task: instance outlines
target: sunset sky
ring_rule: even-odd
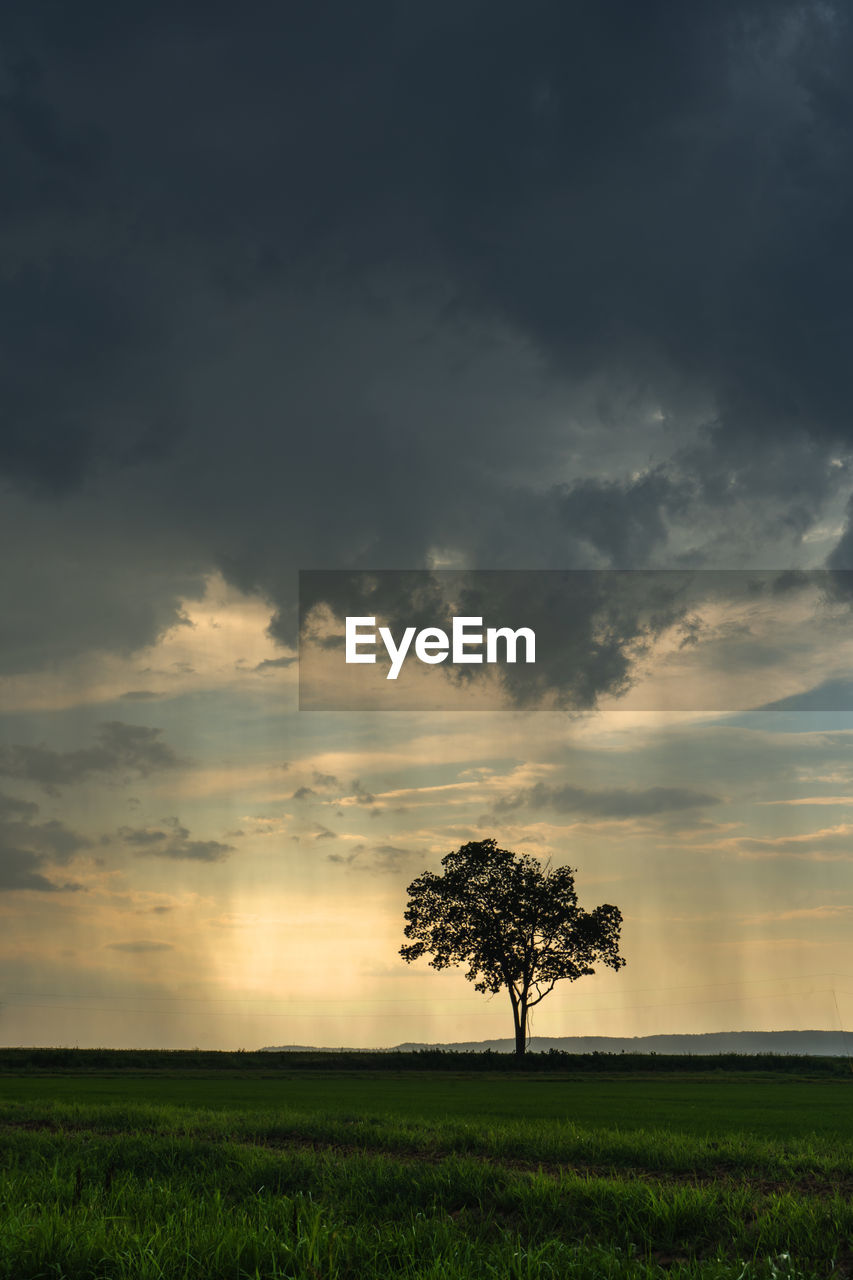
[[[533,1013],[534,1035],[634,1035],[721,1030],[853,1027],[853,588],[853,560],[851,31],[848,13],[827,3],[322,3],[315,5],[64,6],[38,0],[0,18],[3,179],[0,375],[0,1044],[232,1048],[287,1044],[375,1046],[510,1036],[509,1000],[479,996],[462,975],[399,959],[407,884],[464,842],[494,836],[502,846],[575,867],[582,906],[619,905],[627,968],[561,986]],[[548,570],[679,570],[691,584],[672,608],[652,609],[644,575],[632,575],[632,607],[609,620],[605,644],[581,585],[568,599],[565,644],[551,643],[533,683],[457,684],[436,670],[439,693],[387,710],[370,695],[356,709],[299,709],[297,580],[299,570],[523,570],[532,617]]]

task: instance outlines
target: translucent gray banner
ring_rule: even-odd
[[[403,570],[313,570],[300,572],[299,705],[302,710],[478,710],[541,708],[581,713],[603,708],[640,711],[853,710],[853,573],[846,571],[575,570],[571,571]]]

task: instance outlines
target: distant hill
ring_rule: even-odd
[[[530,1052],[557,1051],[576,1054],[609,1053],[685,1054],[708,1055],[730,1053],[754,1054],[765,1053],[816,1056],[853,1056],[853,1033],[840,1031],[805,1030],[761,1032],[744,1031],[697,1034],[658,1035],[632,1038],[606,1037],[532,1037],[529,1044]],[[508,1039],[446,1043],[408,1042],[391,1047],[388,1051],[415,1052],[429,1049],[462,1052],[485,1052],[514,1053],[514,1040]],[[261,1052],[299,1052],[322,1051],[318,1046],[283,1045],[265,1047]],[[345,1052],[359,1052],[348,1048]]]

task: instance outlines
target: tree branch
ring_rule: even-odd
[[[528,1001],[528,1008],[535,1006],[551,992],[556,984],[557,979],[553,979],[545,991],[538,994],[536,999]],[[533,985],[539,990],[539,983],[534,983]]]

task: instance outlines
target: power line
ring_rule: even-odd
[[[92,1000],[130,1000],[191,1001],[195,1003],[236,1004],[242,1005],[260,1003],[268,1004],[275,1001],[275,997],[207,997],[182,995],[176,996],[114,993],[109,995],[89,995],[72,992],[35,993],[31,992],[7,992],[4,999],[26,999],[33,995],[37,1000],[55,999]],[[827,973],[746,979],[723,980],[699,984],[679,984],[671,986],[653,986],[634,988],[620,988],[619,994],[633,994],[652,991],[704,990],[730,986],[743,986],[772,982],[803,982],[831,978],[853,979],[853,974]],[[387,1004],[424,1003],[421,997],[355,997],[360,1003]],[[318,997],[304,1000],[313,1007],[318,1005],[351,1002],[348,997]],[[467,1003],[469,997],[446,997],[443,1002]],[[793,992],[780,994],[810,994]]]
[[[744,1002],[750,1000],[786,999],[820,994],[835,995],[835,988],[812,989],[791,993],[770,993],[697,1001],[660,1002],[637,1005],[625,1005],[579,1009],[572,1006],[551,1006],[550,1012],[577,1015],[612,1012],[623,1013],[649,1009],[692,1007]],[[21,1002],[7,1004],[8,1009],[40,1008],[58,1011],[79,1011],[127,1015],[170,1014],[181,1017],[190,1016],[210,1017],[215,1015],[206,1010],[105,1008],[94,1008],[79,1005]],[[332,1018],[345,1018],[460,1017],[478,1017],[495,1016],[498,1010],[469,1009],[465,1011],[428,1009],[423,1006],[417,1010],[374,1012],[369,1011],[329,1012],[324,1016]],[[264,1013],[251,1011],[242,1013],[242,1017],[280,1020],[286,1018],[317,1016],[315,1010],[292,1010]],[[839,991],[843,995],[853,995],[853,992]]]

